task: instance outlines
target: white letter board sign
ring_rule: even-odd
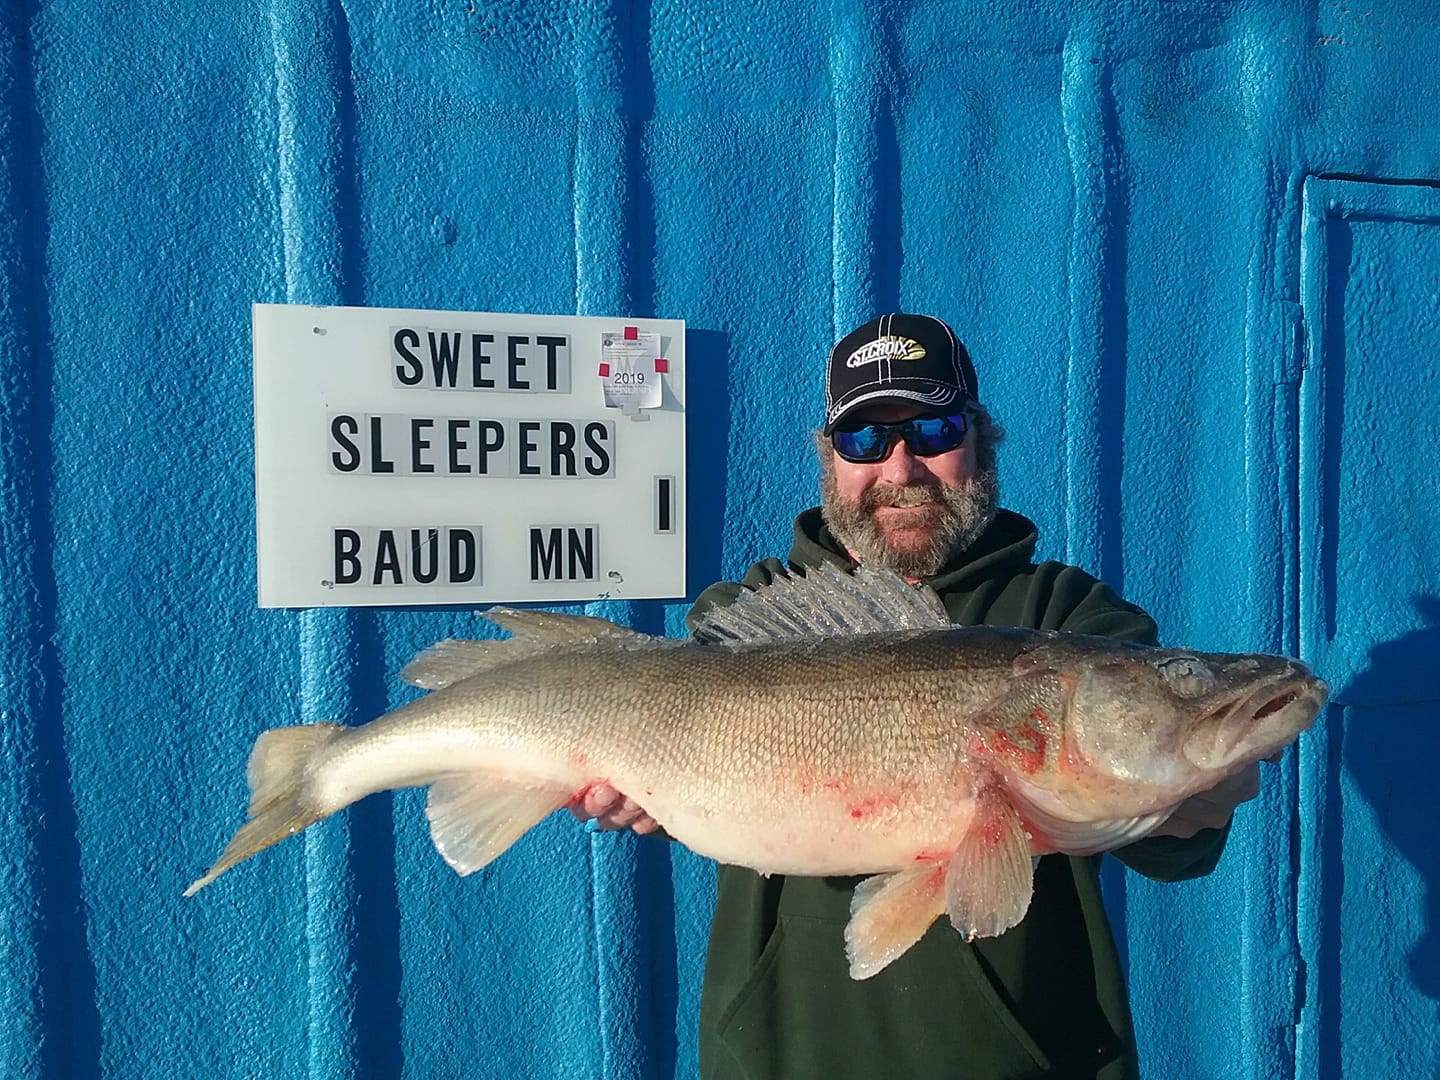
[[[268,607],[549,602],[684,597],[685,362],[683,321],[259,304],[253,310],[259,604]]]

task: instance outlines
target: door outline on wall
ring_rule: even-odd
[[[1342,963],[1342,933],[1361,929],[1346,923],[1346,905],[1365,884],[1344,875],[1344,839],[1349,813],[1371,815],[1375,792],[1356,779],[1354,755],[1347,752],[1348,711],[1362,706],[1374,712],[1391,706],[1382,680],[1372,680],[1359,695],[1353,689],[1365,682],[1355,638],[1344,633],[1340,609],[1347,601],[1338,566],[1342,531],[1339,450],[1342,418],[1347,404],[1345,383],[1351,327],[1343,311],[1334,311],[1336,272],[1332,260],[1352,255],[1345,238],[1354,223],[1440,227],[1440,186],[1430,182],[1388,182],[1349,177],[1308,176],[1302,186],[1299,290],[1305,363],[1299,385],[1294,436],[1296,449],[1293,498],[1298,534],[1292,565],[1295,574],[1294,635],[1300,652],[1332,685],[1332,704],[1322,722],[1300,742],[1298,757],[1299,826],[1296,832],[1296,910],[1303,996],[1297,1015],[1295,1075],[1326,1079],[1350,1073],[1341,1054],[1353,1059],[1366,1053],[1341,1027],[1346,1018],[1348,969]],[[1440,958],[1440,885],[1435,874],[1440,858],[1426,853],[1414,867],[1420,876],[1426,914],[1420,946],[1432,962]],[[1392,956],[1393,992],[1433,1020],[1434,993]],[[1429,1075],[1440,1059],[1440,1039],[1412,1041],[1392,1030],[1390,1038],[1413,1053],[1413,1061],[1388,1063],[1412,1068],[1411,1075]],[[1413,860],[1416,854],[1380,816],[1388,853]],[[1440,498],[1416,492],[1416,506],[1440,519]],[[1429,621],[1415,594],[1402,599],[1422,617],[1416,632],[1424,636]],[[1371,658],[1393,644],[1383,636],[1363,643]],[[1440,307],[1440,268],[1435,270],[1435,307]],[[1375,962],[1386,963],[1385,943],[1378,943]],[[1439,439],[1428,447],[1440,463]],[[1383,494],[1387,478],[1377,477],[1376,489]],[[1357,280],[1372,269],[1362,266],[1354,272]],[[1430,576],[1431,589],[1440,589],[1440,580]],[[1407,936],[1413,928],[1391,926]]]

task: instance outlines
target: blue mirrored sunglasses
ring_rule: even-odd
[[[922,457],[929,457],[953,450],[963,442],[969,426],[969,416],[964,412],[945,416],[921,416],[893,423],[871,423],[858,426],[837,428],[829,437],[838,455],[848,462],[863,463],[879,462],[886,458],[895,437],[902,438],[911,454]]]

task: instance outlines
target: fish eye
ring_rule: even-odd
[[[1215,678],[1209,668],[1196,657],[1181,656],[1160,661],[1155,667],[1173,693],[1181,697],[1190,698],[1199,697],[1213,690],[1215,686]]]

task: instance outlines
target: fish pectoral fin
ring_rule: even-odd
[[[856,885],[851,904],[851,916],[845,930],[846,951],[851,978],[860,980],[872,977],[909,949],[944,911],[946,866],[943,862],[928,862],[909,869],[870,877]]]
[[[994,787],[977,798],[975,817],[961,842],[949,860],[945,881],[945,907],[953,926],[968,939],[997,936],[1020,922],[1028,909],[1033,891],[1033,866],[1029,841],[1019,816],[1000,790]]]
[[[567,803],[571,794],[570,789],[553,786],[527,786],[513,779],[486,774],[466,773],[445,775],[430,785],[426,810],[434,845],[446,862],[460,875],[468,875],[494,860],[547,815]]]

